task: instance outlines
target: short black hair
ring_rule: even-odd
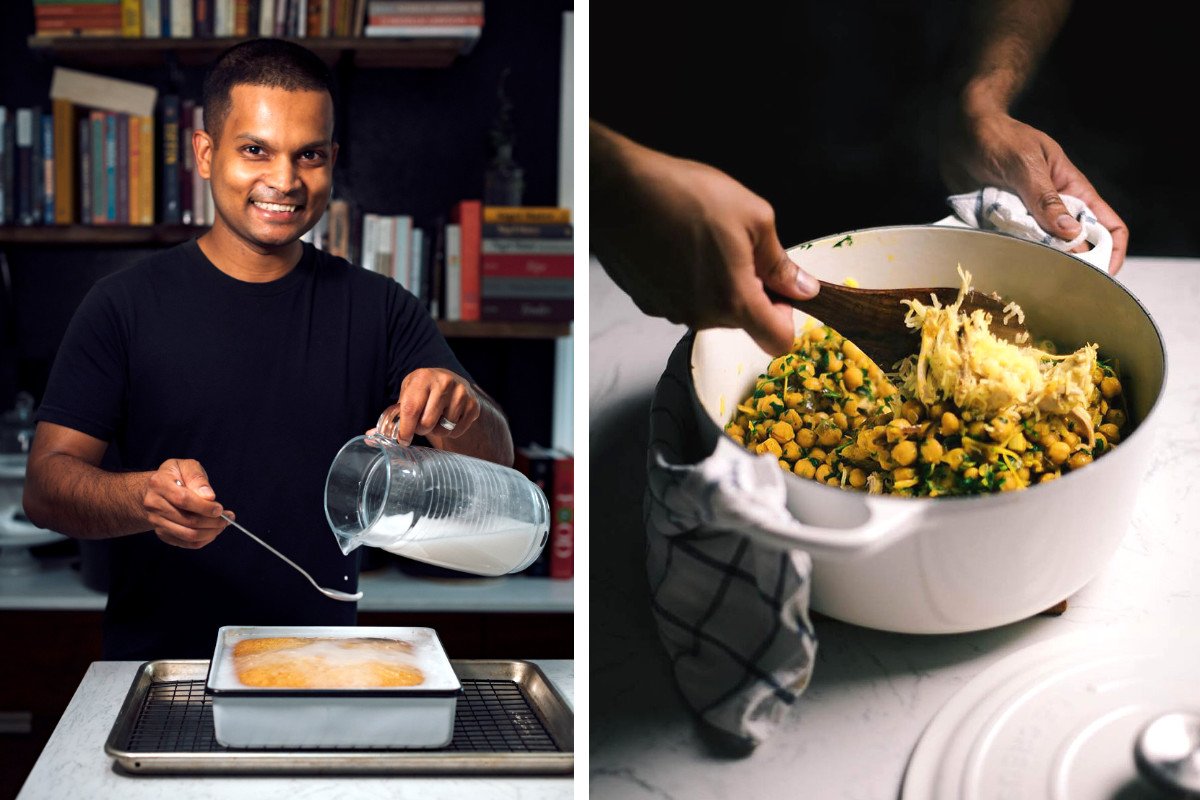
[[[295,43],[280,39],[263,38],[250,40],[230,47],[219,56],[206,75],[203,86],[203,99],[205,128],[215,141],[231,108],[231,89],[238,85],[264,86],[292,91],[324,91],[334,98],[334,83],[331,73],[322,60],[311,51]]]

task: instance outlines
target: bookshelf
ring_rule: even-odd
[[[202,67],[212,62],[219,53],[242,39],[238,38],[199,39],[96,37],[58,37],[28,36],[27,43],[30,51],[62,65],[84,68],[137,67],[159,67],[172,63],[185,67]],[[370,69],[399,68],[449,68],[472,42],[453,38],[359,38],[291,38],[297,43],[311,50],[331,66],[347,60],[354,67]]]

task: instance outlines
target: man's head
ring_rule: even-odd
[[[305,48],[285,41],[265,39],[251,41],[229,48],[214,64],[204,83],[205,130],[196,132],[194,140],[198,172],[210,180],[217,217],[213,232],[230,233],[258,252],[269,253],[294,243],[319,220],[327,205],[332,185],[332,170],[338,146],[332,141],[334,125],[331,76],[322,61]]]

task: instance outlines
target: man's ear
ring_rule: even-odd
[[[192,143],[195,159],[195,166],[198,173],[203,179],[210,180],[211,172],[211,161],[214,144],[213,139],[206,130],[195,130],[193,134]]]

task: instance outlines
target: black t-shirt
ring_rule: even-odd
[[[321,586],[356,591],[359,553],[341,554],[324,514],[324,483],[333,457],[346,441],[372,427],[381,411],[396,399],[402,378],[414,369],[439,366],[469,378],[419,301],[394,281],[307,246],[295,270],[275,281],[255,284],[237,280],[216,269],[194,241],[163,252],[96,283],[73,318],[57,356],[37,419],[69,427],[111,443],[106,462],[126,471],[156,470],[168,458],[195,458],[205,468],[218,501],[237,514],[238,521],[309,571]],[[192,550],[166,545],[152,531],[112,539],[110,591],[104,619],[104,656],[113,659],[189,658],[210,656],[220,625],[353,625],[357,606],[323,597],[295,570],[230,526],[204,549]]]

